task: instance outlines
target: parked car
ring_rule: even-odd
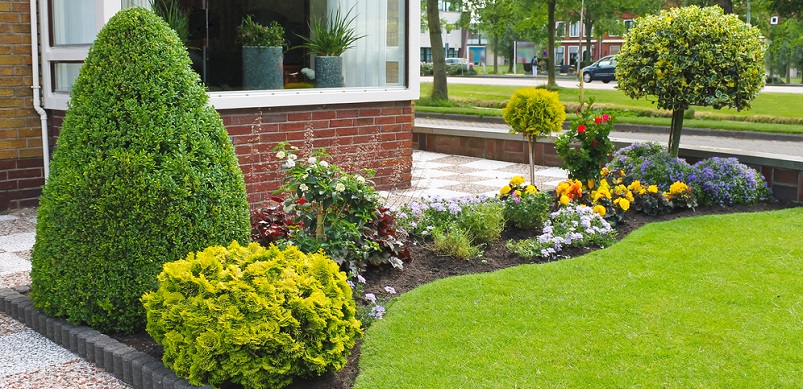
[[[582,77],[584,82],[588,83],[594,80],[600,80],[606,83],[616,79],[615,74],[616,59],[614,55],[610,55],[602,58],[581,70]]]
[[[460,65],[465,68],[468,69],[473,69],[474,66],[473,63],[467,62],[469,61],[465,58],[446,58],[445,60],[447,65]]]

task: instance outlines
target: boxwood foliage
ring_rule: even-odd
[[[130,8],[116,14],[99,33],[72,90],[71,99],[52,160],[52,169],[40,199],[36,239],[32,255],[32,299],[36,307],[51,315],[64,317],[73,324],[87,324],[101,331],[132,332],[145,327],[145,312],[139,300],[143,293],[157,289],[156,277],[164,264],[214,244],[230,244],[234,239],[244,243],[249,241],[249,216],[244,181],[230,140],[219,116],[207,103],[208,98],[197,74],[192,71],[189,58],[177,35],[156,14],[141,8]]]
[[[511,133],[517,133],[535,140],[539,138],[561,130],[566,117],[564,105],[560,102],[558,93],[539,88],[524,88],[515,91],[510,100],[502,112],[505,122],[511,126]]]
[[[274,245],[267,249],[253,242],[245,248],[234,242],[227,248],[215,246],[181,260],[165,264],[163,272],[159,276],[159,289],[142,297],[147,313],[147,331],[164,349],[163,363],[194,385],[208,383],[218,387],[222,384],[239,384],[246,388],[279,388],[291,383],[294,377],[316,375],[342,367],[357,338],[361,336],[360,323],[355,317],[355,304],[345,275],[334,262],[321,253],[305,254],[293,246],[282,251]]]

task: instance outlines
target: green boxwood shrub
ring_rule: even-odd
[[[101,331],[132,332],[145,327],[145,312],[139,301],[142,294],[157,288],[156,278],[164,264],[211,245],[249,241],[249,215],[243,176],[227,133],[217,112],[207,104],[208,98],[178,37],[160,17],[142,8],[130,8],[117,13],[98,34],[73,88],[70,103],[52,160],[51,173],[43,190],[37,215],[37,236],[32,255],[32,299],[36,307],[49,315],[62,316],[74,324],[86,324]]]
[[[232,383],[248,388],[279,388],[291,383],[294,377],[316,375],[342,367],[357,338],[361,336],[360,323],[355,317],[355,304],[345,275],[335,263],[321,253],[305,254],[292,246],[283,251],[274,246],[267,249],[253,242],[245,248],[235,242],[227,248],[216,246],[167,264],[159,277],[159,289],[143,296],[148,318],[147,330],[156,341],[164,347],[163,363],[196,386],[207,382],[215,386]]]
[[[505,122],[511,126],[511,133],[521,134],[534,140],[561,130],[566,117],[565,107],[560,101],[558,93],[539,88],[524,88],[515,91],[510,100],[502,112]]]

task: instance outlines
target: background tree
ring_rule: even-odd
[[[514,17],[514,9],[512,0],[465,0],[463,5],[466,12],[464,12],[465,17],[461,20],[464,27],[468,28],[473,31],[483,31],[489,33],[494,37],[491,46],[494,50],[499,46],[500,37],[509,27],[513,21]],[[493,73],[498,74],[498,62],[494,60]],[[505,53],[494,51],[495,57]]]
[[[803,1],[797,0],[770,0],[770,8],[777,12],[780,16],[785,17],[793,17],[799,20],[803,20]]]
[[[430,44],[432,52],[433,70],[433,87],[430,98],[433,100],[448,100],[448,90],[444,46],[443,44],[441,23],[439,9],[439,0],[426,0],[425,4],[426,8],[427,22],[427,26],[430,38]]]
[[[659,15],[651,15],[637,19],[636,24],[628,33],[619,55],[616,69],[617,87],[632,98],[639,98],[649,95],[655,96],[658,108],[673,110],[668,149],[673,156],[677,156],[685,109],[695,105],[711,106],[717,109],[728,107],[739,110],[749,108],[752,100],[764,86],[763,49],[760,31],[739,20],[735,15],[724,15],[720,7],[701,8],[693,6],[662,11]]]
[[[783,75],[787,78],[785,81],[788,85],[791,81],[791,68],[796,67],[801,69],[803,64],[803,22],[793,19],[786,19],[777,25],[769,26],[770,34],[770,43],[767,52],[767,66],[770,70],[770,79],[776,72]]]
[[[37,214],[36,240],[32,253],[31,298],[37,308],[50,315],[64,317],[75,325],[87,324],[100,331],[131,332],[144,328],[146,318],[140,297],[157,287],[157,277],[164,263],[184,258],[189,252],[198,251],[212,245],[227,245],[236,240],[243,244],[249,242],[250,226],[244,181],[232,144],[217,112],[208,104],[208,97],[197,73],[193,72],[187,52],[177,35],[161,18],[144,8],[129,8],[114,15],[97,36],[71,92],[71,99],[53,157],[51,174],[43,189]]]

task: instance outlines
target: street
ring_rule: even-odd
[[[523,76],[487,76],[465,77],[448,77],[448,84],[492,85],[505,86],[534,86],[546,84],[547,80],[546,76]],[[803,85],[796,84],[785,86],[767,86],[761,91],[777,93],[790,93],[803,94]],[[600,81],[595,81],[583,84],[585,89],[600,89],[615,90],[617,85],[615,81],[606,84]],[[579,80],[573,80],[559,77],[555,79],[558,86],[568,88],[579,88]],[[432,76],[421,76],[421,82],[432,82]]]

